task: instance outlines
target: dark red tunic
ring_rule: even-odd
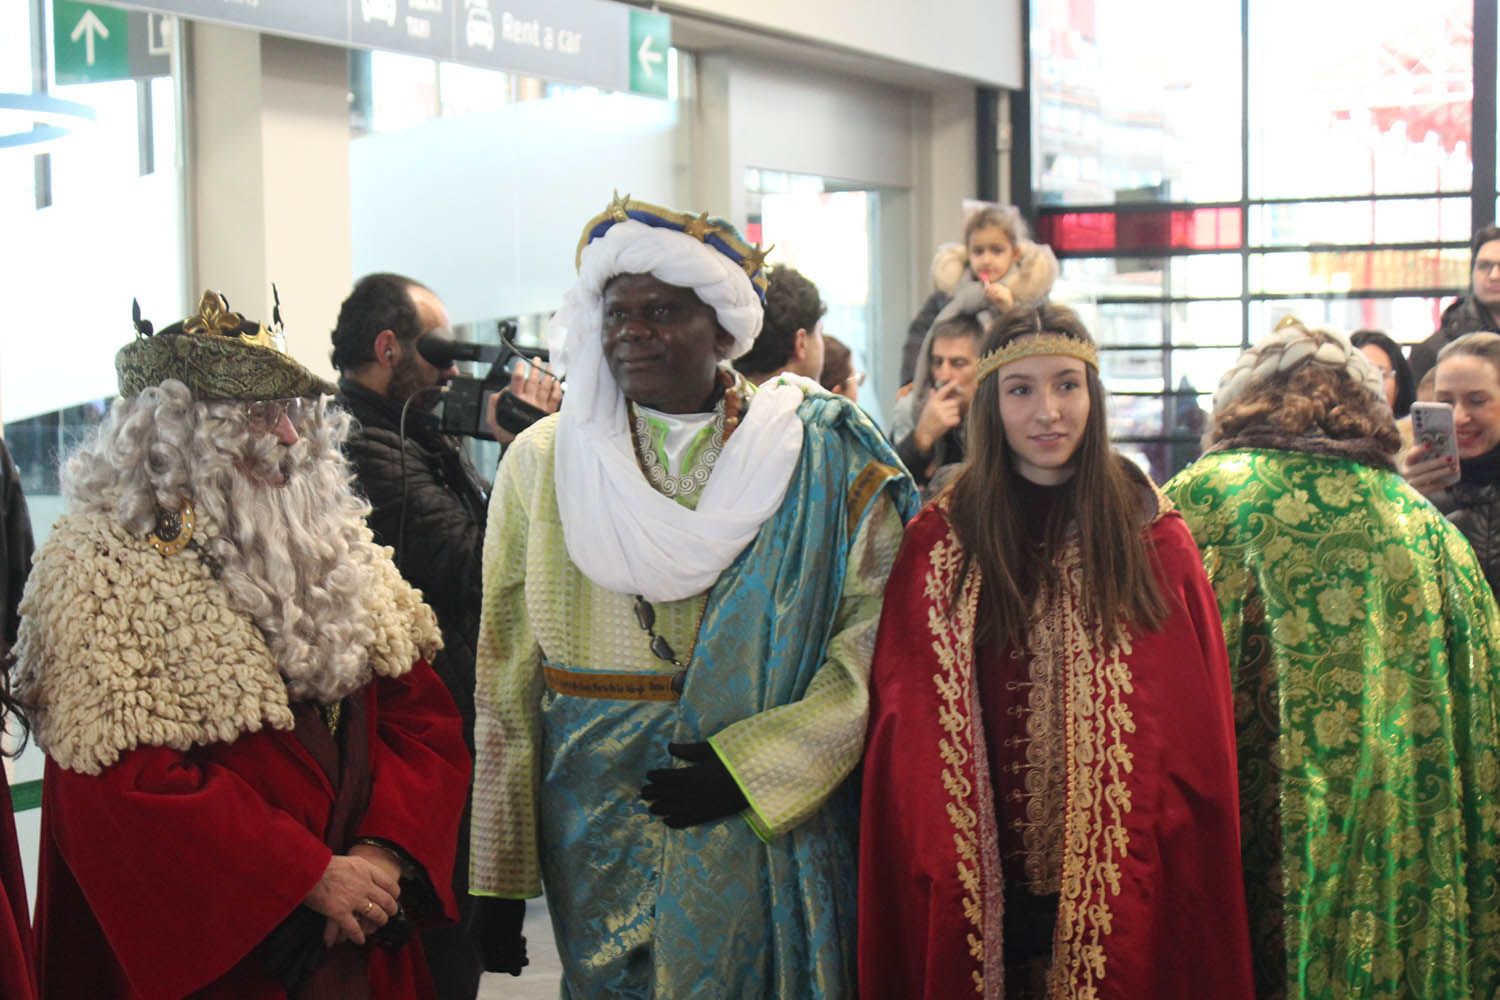
[[[36,931],[41,987],[49,998],[164,998],[190,995],[248,1000],[286,996],[256,951],[265,937],[295,910],[323,873],[332,853],[324,839],[330,823],[398,845],[423,868],[447,919],[454,919],[450,869],[471,768],[458,715],[447,691],[425,661],[400,678],[378,678],[363,690],[370,784],[367,805],[349,821],[334,815],[341,775],[292,732],[267,729],[185,753],[161,747],[137,747],[96,777],[70,772],[48,761],[45,779]],[[364,948],[370,997],[408,998],[432,996],[427,970],[415,940],[395,951]]]

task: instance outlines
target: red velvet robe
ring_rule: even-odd
[[[292,732],[265,729],[185,753],[155,746],[133,749],[97,777],[64,770],[48,760],[44,786],[37,931],[41,989],[48,998],[164,998],[191,995],[246,1000],[286,996],[255,952],[267,935],[298,906],[320,877],[332,855],[323,838],[337,794],[330,776]],[[449,694],[426,662],[399,678],[378,678],[364,690],[371,782],[369,806],[354,827],[356,836],[381,838],[400,846],[423,868],[448,920],[455,918],[450,871],[471,768],[459,717]],[[433,995],[416,938],[395,952],[367,946],[370,997],[409,998]]]
[[[11,794],[4,773],[0,770],[0,998],[7,1000],[33,1000],[38,996],[33,959],[33,944],[28,912],[28,902],[17,839],[13,822]]]
[[[1252,997],[1247,920],[1241,878],[1234,734],[1227,659],[1216,604],[1192,539],[1178,514],[1166,512],[1147,528],[1171,614],[1159,632],[1130,635],[1111,655],[1098,643],[1065,643],[1065,730],[1058,736],[1066,761],[1059,909],[1052,950],[1051,996],[1135,1000],[1174,998],[1231,1000]],[[972,573],[952,614],[946,612],[963,556],[942,509],[934,505],[911,522],[888,584],[873,666],[871,728],[864,763],[859,900],[859,983],[862,1000],[1005,996],[1001,939],[1003,891],[995,799],[987,756],[973,641],[980,583]],[[1078,593],[1077,554],[1063,558],[1062,573]]]

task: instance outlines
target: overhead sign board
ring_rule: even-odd
[[[170,70],[171,38],[165,33],[170,20],[159,15],[125,11],[107,4],[55,0],[53,7],[53,40],[55,77],[58,84],[78,84],[166,75]]]
[[[114,6],[166,13],[343,46],[389,50],[475,66],[656,96],[666,97],[666,61],[670,40],[670,18],[604,0],[350,0],[340,3],[295,0],[161,0],[139,3],[121,1]]]

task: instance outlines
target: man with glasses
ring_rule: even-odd
[[[916,501],[914,488],[876,427],[857,407],[798,378],[773,378],[757,387],[726,364],[749,349],[762,325],[763,258],[725,221],[617,198],[583,229],[578,279],[549,328],[553,356],[566,363],[570,389],[562,411],[521,433],[501,464],[486,537],[484,614],[480,631],[472,887],[485,911],[509,911],[544,888],[563,967],[563,994],[572,997],[761,997],[836,998],[854,995],[856,787],[846,780],[862,756],[868,709],[868,672],[886,576]]]
[[[1481,331],[1500,332],[1500,227],[1486,226],[1476,232],[1471,241],[1472,262],[1471,294],[1455,301],[1443,313],[1439,329],[1426,340],[1410,349],[1409,360],[1414,382],[1418,382],[1436,363],[1437,355],[1443,347],[1464,334]]]
[[[46,760],[36,922],[41,995],[63,997],[432,996],[415,927],[456,918],[450,872],[471,768],[454,703],[428,664],[441,641],[434,615],[372,539],[341,448],[349,417],[321,403],[333,388],[279,350],[277,331],[246,320],[210,291],[194,316],[160,331],[138,319],[138,337],[116,355],[120,394],[104,421],[63,464],[62,487],[68,507],[35,560],[22,603],[14,683]]]

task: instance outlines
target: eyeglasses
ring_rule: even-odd
[[[850,388],[857,388],[863,385],[867,377],[867,373],[863,372],[855,372],[838,384]]]
[[[252,430],[259,432],[269,432],[279,425],[283,417],[287,417],[294,426],[298,425],[310,408],[311,402],[301,397],[251,402],[245,404],[244,410]]]
[[[1500,268],[1500,260],[1485,260],[1481,259],[1474,262],[1474,272],[1488,276],[1498,268]]]

